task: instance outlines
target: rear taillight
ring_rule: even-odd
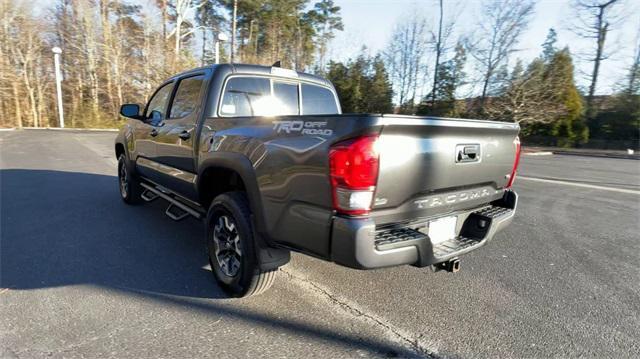
[[[378,175],[379,163],[379,155],[376,148],[377,136],[365,136],[341,142],[332,146],[329,153],[330,175],[333,197],[333,207],[339,213],[351,215],[361,215],[368,214],[371,208]]]
[[[515,179],[517,170],[519,163],[521,152],[521,144],[519,138],[520,137],[516,137],[513,142],[515,147],[515,158],[512,170],[508,183],[506,187],[509,188],[511,187]]]

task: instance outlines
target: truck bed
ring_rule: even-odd
[[[500,198],[512,172],[516,150],[514,142],[519,130],[518,124],[487,121],[389,115],[379,117],[380,131],[380,172],[376,189],[373,214],[380,224],[408,218],[438,216],[468,208],[473,208]],[[459,152],[471,146],[476,152],[474,158],[461,159]]]
[[[335,240],[335,225],[342,217],[350,221],[358,220],[358,216],[346,216],[334,211],[329,165],[329,153],[335,144],[361,136],[378,136],[379,172],[371,211],[366,216],[374,225],[373,230],[419,220],[426,220],[479,209],[503,198],[516,155],[515,141],[519,128],[517,124],[500,122],[393,115],[360,114],[288,116],[271,118],[261,117],[227,119],[205,118],[201,143],[212,143],[201,148],[200,161],[229,152],[243,152],[255,170],[260,207],[255,210],[258,229],[272,244],[289,248],[325,259],[331,259]],[[458,160],[459,151],[465,147],[476,152],[473,159]]]

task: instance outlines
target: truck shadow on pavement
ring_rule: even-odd
[[[127,206],[118,197],[116,177],[92,174],[38,170],[1,170],[2,190],[1,206],[2,214],[2,287],[25,289],[81,284],[93,284],[124,289],[200,298],[225,298],[224,294],[216,285],[209,270],[203,268],[207,263],[203,241],[202,226],[199,222],[189,219],[176,223],[163,214],[165,206],[160,200],[149,205]]]
[[[43,170],[8,169],[0,171],[0,287],[21,290],[78,285],[92,285],[122,292],[128,295],[160,301],[170,306],[186,306],[196,311],[235,319],[261,326],[270,327],[351,348],[369,351],[388,356],[416,356],[402,347],[358,335],[319,328],[310,323],[279,318],[253,309],[247,309],[222,301],[202,299],[223,299],[227,296],[216,285],[209,269],[203,241],[203,225],[195,220],[189,219],[176,223],[164,215],[165,203],[159,200],[153,203],[137,206],[127,206],[118,198],[117,177],[97,174]]]

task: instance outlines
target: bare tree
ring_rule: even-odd
[[[174,65],[179,63],[182,40],[193,33],[195,28],[182,33],[183,25],[189,21],[189,13],[193,10],[197,9],[205,5],[207,1],[185,0],[175,0],[175,14],[176,12],[175,26],[171,33],[167,34],[167,38],[174,36]]]
[[[452,34],[457,19],[456,17],[450,18],[445,24],[444,20],[445,14],[443,0],[438,0],[439,4],[439,14],[438,27],[435,33],[432,33],[435,56],[435,61],[433,73],[433,86],[430,95],[432,106],[435,102],[437,97],[438,84],[440,80],[439,75],[440,64],[443,58],[451,47],[448,42],[448,41]]]
[[[525,72],[519,61],[512,74],[507,87],[502,96],[488,99],[484,109],[486,115],[495,120],[512,121],[518,123],[549,123],[566,112],[564,104],[558,100],[559,81],[554,76],[545,76],[544,62],[540,59],[535,59]]]
[[[587,117],[592,118],[595,114],[593,106],[593,100],[596,90],[599,71],[602,61],[606,60],[609,56],[605,51],[605,44],[607,36],[614,26],[622,21],[622,14],[616,12],[616,6],[623,2],[620,0],[575,0],[572,5],[576,13],[575,22],[573,26],[574,32],[580,36],[587,39],[591,39],[595,41],[595,45],[593,54],[589,56],[589,61],[593,62],[593,68],[590,78],[590,83],[587,98]]]
[[[162,48],[163,54],[166,50],[167,44],[168,37],[169,39],[167,28],[169,21],[169,0],[156,0],[156,5],[159,9],[161,13],[162,38]],[[165,62],[167,61],[166,56],[162,56],[163,63],[163,67],[166,67],[167,63]]]
[[[99,36],[96,24],[96,17],[92,7],[81,7],[82,11],[82,44],[86,52],[87,60],[87,68],[91,86],[90,96],[91,100],[91,108],[94,118],[100,118],[99,112],[100,104],[101,79],[98,73],[99,67],[99,60],[102,55],[100,49],[102,46],[102,40]]]
[[[231,41],[230,48],[230,62],[233,63],[235,59],[234,57],[235,55],[236,38],[237,16],[238,0],[234,0],[233,3],[232,25]]]
[[[482,75],[482,89],[480,101],[480,111],[484,110],[485,101],[500,69],[507,61],[510,54],[517,51],[516,46],[522,33],[526,28],[534,10],[534,3],[529,0],[487,0],[483,5],[483,16],[480,21],[478,35],[472,39],[473,42],[468,44],[469,51],[478,63],[478,67]]]
[[[113,41],[111,22],[110,24],[111,10],[113,5],[110,0],[100,0],[99,5],[99,9],[101,22],[103,46],[102,52],[107,64],[111,64],[113,60],[118,60],[114,56],[112,48],[118,44]],[[105,72],[104,70],[105,82],[104,89],[106,94],[107,102],[110,106],[112,112],[115,112],[118,105],[114,102],[113,91],[113,85],[112,72],[107,65]]]
[[[2,107],[7,109],[13,107],[13,114],[16,127],[22,128],[24,124],[19,85],[20,81],[17,64],[11,54],[14,50],[17,32],[16,22],[18,15],[18,11],[12,2],[8,0],[0,0],[0,19],[1,23],[0,32],[0,90]],[[3,122],[2,125],[11,126],[12,124]],[[12,113],[7,110],[7,114]]]
[[[640,95],[640,26],[638,26],[634,47],[634,53],[632,62],[629,68],[629,73],[627,79],[627,83],[626,88],[622,91],[632,95]]]
[[[12,54],[19,64],[25,91],[28,99],[29,111],[31,115],[32,121],[34,127],[40,127],[40,121],[36,96],[35,77],[33,76],[34,70],[34,65],[38,56],[42,49],[42,44],[38,36],[39,31],[35,25],[25,23],[29,20],[23,18],[21,22],[22,38],[19,45],[12,48]]]
[[[415,100],[417,91],[422,87],[425,73],[427,71],[426,56],[428,44],[427,29],[427,23],[426,19],[414,13],[409,19],[405,19],[396,26],[389,44],[384,53],[384,57],[387,64],[399,105],[403,106],[410,102]]]
[[[8,0],[0,0],[1,20],[0,37],[0,89],[2,108],[12,106],[17,127],[28,125],[39,127],[46,122],[46,114],[41,110],[46,106],[41,102],[46,99],[40,95],[47,83],[40,65],[45,44],[41,37],[42,33],[46,31],[45,25],[35,19],[30,13],[24,3],[16,4]]]

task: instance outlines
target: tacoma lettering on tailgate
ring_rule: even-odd
[[[501,190],[496,190],[484,188],[482,189],[465,191],[454,193],[433,196],[413,201],[419,209],[439,207],[440,206],[462,202],[490,196],[501,192]]]

